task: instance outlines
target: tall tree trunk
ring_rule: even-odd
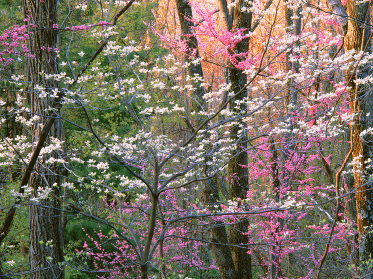
[[[210,224],[211,226],[210,232],[211,236],[211,247],[217,263],[221,277],[224,279],[240,279],[246,277],[239,277],[234,262],[231,251],[229,247],[229,242],[227,232],[225,227],[225,223],[221,221],[216,221]],[[219,204],[219,194],[216,179],[210,179],[204,184],[203,193],[203,198],[205,203],[209,208],[211,210],[216,210],[213,206]]]
[[[373,227],[373,183],[371,177],[373,173],[372,167],[370,161],[373,156],[373,139],[371,133],[367,133],[362,137],[361,132],[371,128],[373,124],[373,93],[367,84],[356,84],[356,79],[360,78],[364,78],[372,74],[370,62],[369,64],[352,67],[347,71],[346,78],[349,87],[350,111],[354,116],[353,122],[350,127],[351,133],[352,155],[354,170],[355,191],[357,220],[359,236],[359,258],[362,278],[373,278],[373,235],[372,231]],[[372,53],[371,41],[370,2],[351,0],[347,0],[347,13],[339,0],[328,0],[329,5],[335,14],[340,15],[337,18],[341,26],[346,33],[344,40],[344,47],[346,51],[355,50],[356,52],[363,51],[366,53]]]
[[[373,123],[373,93],[369,85],[356,83],[356,79],[364,78],[371,75],[371,64],[353,67],[349,70],[346,76],[349,88],[350,108],[352,114],[354,114],[354,120],[351,126],[352,155],[354,166],[354,174],[356,193],[356,202],[359,237],[361,274],[363,278],[373,278],[373,182],[371,178],[373,172],[371,163],[369,162],[373,156],[373,135],[367,132],[363,137],[361,133],[372,127]],[[353,49],[359,52],[371,53],[370,3],[356,0],[347,0],[347,13],[349,18],[345,40],[345,48],[348,52]]]
[[[237,124],[231,126],[230,131],[230,135],[236,144],[235,150],[228,165],[229,179],[230,183],[229,196],[230,200],[244,200],[249,189],[248,184],[248,156],[246,152],[247,146],[247,131],[243,122],[239,119]],[[229,242],[232,246],[233,261],[236,269],[238,278],[247,279],[252,279],[251,257],[248,253],[248,238],[245,234],[248,230],[249,223],[247,218],[243,217],[238,217],[236,224],[231,226],[229,234]],[[246,86],[247,80],[247,76],[242,70],[235,67],[230,67],[229,72],[229,79],[232,85],[232,89],[235,94],[242,92],[229,104],[235,114],[245,114],[247,110],[246,100],[248,96]],[[233,29],[246,28],[249,32],[251,29],[252,13],[242,12],[242,8],[248,8],[246,1],[241,0],[236,3],[233,21]],[[236,45],[234,53],[246,53],[249,49],[249,38],[246,38]],[[240,201],[237,206],[243,206]]]
[[[373,240],[372,228],[373,222],[373,209],[372,205],[373,199],[373,184],[370,178],[372,171],[367,160],[373,158],[372,134],[367,134],[363,137],[360,136],[362,131],[366,130],[372,126],[373,118],[369,113],[373,114],[373,98],[372,93],[366,85],[357,85],[355,82],[356,78],[363,78],[371,74],[369,69],[360,66],[355,69],[351,69],[347,76],[348,84],[350,88],[350,105],[351,113],[355,114],[354,123],[351,128],[351,136],[353,147],[354,174],[356,193],[356,203],[358,218],[358,223],[360,250],[360,260],[362,271],[363,278],[373,278],[372,272]],[[368,2],[359,4],[354,1],[348,1],[348,8],[347,12],[349,16],[357,20],[349,21],[345,41],[345,48],[348,50],[354,49],[357,51],[371,51],[370,34],[370,26],[364,26],[365,23],[370,25],[370,5]]]
[[[60,177],[61,171],[57,165],[46,167],[45,161],[51,157],[58,157],[57,153],[44,155],[39,160],[35,167],[36,172],[31,177],[30,185],[33,187],[33,195],[36,200],[29,207],[30,220],[29,224],[30,228],[30,263],[32,274],[32,278],[36,279],[43,278],[64,278],[64,270],[58,263],[63,261],[63,246],[61,224],[60,203],[55,199],[49,196],[46,198],[38,196],[38,192],[42,191],[47,188],[51,188],[51,192],[58,197],[60,196]],[[53,89],[59,89],[58,81],[45,78],[45,74],[58,74],[58,64],[56,51],[58,33],[55,24],[57,24],[57,10],[58,0],[48,0],[44,1],[32,0],[24,0],[24,8],[26,16],[30,17],[29,22],[39,26],[30,34],[29,49],[36,58],[28,59],[28,65],[26,69],[26,77],[28,77],[29,85],[27,94],[31,104],[31,116],[37,115],[41,116],[40,122],[36,123],[34,127],[33,142],[37,142],[41,135],[42,127],[47,123],[47,112],[54,102],[54,98],[49,96],[40,99],[40,90],[36,89],[36,86],[42,86],[47,93],[51,93]],[[50,144],[50,136],[60,140],[62,137],[62,126],[60,120],[57,119],[53,125],[46,143]],[[44,76],[40,74],[44,71]]]
[[[190,63],[193,58],[200,58],[197,38],[194,36],[189,36],[192,32],[193,23],[187,19],[192,19],[192,9],[189,3],[189,1],[185,0],[175,0],[181,29],[182,35],[188,35],[187,40],[187,47],[188,51],[186,54],[186,60],[190,64],[188,68],[188,73],[192,78],[196,75],[203,77],[203,71],[201,63]],[[198,101],[202,101],[202,98],[204,94],[204,88],[197,84],[195,93],[198,97]]]

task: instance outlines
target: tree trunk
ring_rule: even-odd
[[[363,137],[361,133],[372,127],[373,121],[373,93],[367,84],[356,84],[356,78],[364,78],[371,75],[371,64],[351,67],[346,77],[349,88],[350,108],[352,114],[354,114],[354,120],[351,126],[352,155],[354,166],[354,174],[356,193],[356,199],[357,217],[359,236],[361,276],[365,278],[373,278],[373,196],[372,165],[369,161],[373,156],[373,138],[371,133],[366,133]],[[353,19],[348,21],[347,31],[345,39],[345,48],[348,52],[353,49],[357,52],[362,51],[366,53],[371,53],[370,2],[348,0],[347,5],[347,13],[349,17]]]
[[[186,60],[190,64],[188,68],[188,73],[192,78],[196,75],[203,77],[203,71],[201,63],[190,63],[193,58],[200,58],[198,47],[198,42],[195,36],[189,36],[185,39],[187,39],[187,47],[188,51],[186,54]],[[185,0],[175,0],[181,29],[182,35],[191,35],[192,31],[193,23],[187,19],[192,19],[192,9],[189,3],[189,1]],[[195,93],[198,101],[202,102],[202,98],[204,94],[204,88],[197,84]]]
[[[230,200],[242,200],[246,198],[247,191],[249,190],[248,183],[248,170],[246,166],[248,165],[248,156],[245,150],[247,149],[247,131],[243,122],[239,119],[237,124],[231,126],[230,131],[230,136],[236,144],[235,150],[228,165],[229,179],[230,183],[229,196]],[[238,278],[247,279],[252,279],[251,261],[251,257],[248,253],[248,245],[249,240],[247,236],[243,234],[247,232],[249,224],[248,219],[244,217],[238,217],[236,223],[230,229],[229,238],[229,242],[232,246],[233,259]],[[246,88],[247,76],[243,71],[234,67],[229,67],[229,79],[232,85],[233,92],[236,94],[242,92],[229,104],[235,114],[245,114],[247,111],[246,101],[248,93]],[[233,22],[233,29],[245,28],[251,31],[252,14],[241,12],[243,7],[248,8],[246,1],[241,0],[236,3]],[[235,53],[246,53],[249,49],[249,37],[236,44]],[[244,206],[239,201],[237,206]]]
[[[229,247],[228,235],[227,234],[224,222],[220,221],[215,221],[213,224],[211,221],[210,235],[211,233],[211,246],[220,274],[223,279],[240,279],[245,277],[239,277],[236,271],[234,262],[231,251]],[[204,184],[203,193],[203,197],[204,203],[208,206],[210,210],[216,210],[213,206],[219,204],[219,196],[218,187],[215,179],[210,179]]]
[[[148,266],[146,263],[145,265],[141,265],[141,279],[147,279],[148,277]]]
[[[63,246],[61,225],[60,202],[50,197],[39,197],[38,192],[42,191],[48,187],[55,196],[60,197],[60,191],[59,187],[61,170],[56,164],[46,168],[45,161],[52,156],[57,158],[58,154],[55,152],[40,158],[35,167],[36,172],[32,174],[30,184],[33,188],[33,196],[36,200],[29,207],[30,220],[29,224],[30,228],[30,263],[32,274],[32,278],[36,279],[43,278],[64,278],[64,272],[59,263],[63,261]],[[27,94],[31,104],[31,116],[37,115],[41,116],[40,122],[36,123],[34,127],[33,142],[37,142],[41,135],[42,127],[47,123],[47,110],[51,107],[54,102],[54,98],[49,96],[40,99],[40,91],[36,89],[36,85],[43,87],[48,94],[52,92],[51,90],[59,88],[58,82],[53,79],[47,79],[40,73],[49,74],[58,74],[58,60],[56,52],[58,32],[54,25],[57,24],[57,10],[58,0],[39,1],[35,0],[24,0],[24,8],[26,16],[30,17],[28,23],[32,23],[38,26],[30,35],[29,48],[35,58],[28,60],[25,77],[28,77],[29,83]],[[62,137],[62,125],[58,118],[53,125],[46,143],[50,144],[50,136],[60,140]]]

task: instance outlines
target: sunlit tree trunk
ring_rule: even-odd
[[[350,128],[351,134],[352,156],[354,171],[354,182],[356,205],[356,209],[359,237],[359,258],[362,278],[373,278],[373,237],[372,233],[373,217],[373,193],[372,176],[373,172],[370,160],[373,158],[373,139],[371,133],[366,133],[363,137],[361,133],[372,127],[373,123],[373,94],[371,89],[368,84],[357,84],[356,79],[364,78],[372,74],[371,67],[371,63],[364,65],[358,65],[349,69],[346,76],[347,84],[349,87],[350,111],[354,118]],[[328,0],[329,5],[335,14],[339,15],[337,18],[341,26],[346,33],[344,40],[344,47],[346,51],[354,50],[357,52],[362,51],[366,53],[371,53],[371,15],[370,2],[365,1],[347,0],[347,12],[344,8],[339,0]]]
[[[175,0],[181,29],[182,35],[188,35],[192,34],[192,30],[193,24],[190,20],[187,20],[192,18],[192,9],[189,3],[189,1],[185,0]],[[186,37],[187,43],[188,52],[186,54],[186,59],[188,63],[190,63],[193,55],[196,58],[200,58],[198,47],[198,42],[195,36],[190,37]],[[196,75],[203,77],[203,71],[201,63],[191,63],[188,68],[188,73],[192,78]],[[200,86],[196,86],[196,90],[195,93],[198,97],[198,101],[202,101],[202,97],[204,93],[204,88]]]
[[[33,197],[37,200],[31,203],[29,208],[30,246],[30,262],[32,278],[64,278],[63,268],[58,264],[63,261],[63,244],[62,239],[60,205],[59,201],[51,196],[44,198],[38,197],[38,191],[42,191],[47,188],[51,188],[51,192],[55,197],[60,197],[60,177],[61,171],[57,165],[46,167],[45,162],[50,156],[58,157],[57,153],[42,156],[35,167],[35,171],[31,178],[30,184],[33,189]],[[49,109],[54,106],[55,98],[49,96],[45,98],[39,98],[40,90],[35,89],[36,85],[41,86],[49,93],[54,89],[59,89],[58,82],[54,79],[46,79],[45,74],[58,74],[58,68],[57,55],[56,51],[58,34],[56,26],[57,22],[57,10],[58,0],[48,0],[44,1],[32,0],[24,0],[24,7],[25,14],[29,19],[28,24],[31,23],[37,25],[30,36],[29,45],[30,52],[36,57],[27,60],[26,76],[29,82],[27,97],[30,102],[31,108],[31,116],[38,115],[41,117],[39,122],[34,125],[33,142],[37,142],[41,135],[42,127],[48,120],[47,114]],[[56,119],[51,130],[49,136],[58,139],[62,138],[62,128],[60,120]],[[47,139],[46,144],[50,144],[50,140]]]
[[[361,275],[365,278],[373,278],[373,188],[372,175],[373,173],[371,160],[373,156],[373,138],[371,132],[366,133],[363,137],[362,132],[372,127],[373,123],[373,93],[371,88],[366,84],[357,84],[356,80],[371,75],[371,63],[363,65],[359,65],[355,67],[351,67],[346,77],[349,88],[350,108],[352,114],[354,114],[354,119],[351,125],[352,156],[353,160],[356,197],[357,218],[359,235],[360,259]],[[371,53],[370,3],[365,1],[349,0],[347,3],[347,12],[349,19],[344,43],[346,51],[354,50],[358,52],[362,51],[366,53]]]

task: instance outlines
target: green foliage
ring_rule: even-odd
[[[5,273],[12,272],[16,272],[24,270],[29,264],[29,260],[28,251],[29,247],[28,240],[29,236],[28,221],[28,207],[21,207],[17,212],[17,214],[11,229],[7,237],[4,241],[0,247],[0,261],[2,262],[3,272]],[[0,193],[1,197],[0,205],[11,205],[11,200],[9,191],[3,191]],[[0,214],[0,219],[3,220],[3,214]],[[7,197],[9,198],[7,202],[3,202]],[[0,213],[4,213],[2,209]]]
[[[110,235],[111,228],[105,225],[99,225],[96,223],[85,220],[77,219],[73,219],[68,222],[64,235],[65,247],[65,259],[71,266],[66,269],[66,278],[71,279],[76,279],[97,278],[94,272],[85,272],[78,269],[73,268],[73,266],[77,266],[79,268],[83,268],[88,271],[94,271],[95,267],[93,259],[85,254],[76,251],[82,251],[84,243],[87,241],[89,247],[94,247],[94,242],[87,237],[88,236],[92,237],[96,241],[100,241],[96,234],[101,231],[105,235]],[[114,250],[108,244],[105,248],[109,251]],[[93,252],[99,252],[99,249],[93,249]]]
[[[0,31],[1,31],[7,28],[15,23],[19,25],[23,25],[23,21],[22,0],[0,0],[0,18],[2,19],[0,22]]]

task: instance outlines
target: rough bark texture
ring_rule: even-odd
[[[357,218],[359,235],[360,257],[360,265],[363,278],[373,278],[373,183],[371,177],[373,173],[369,159],[373,158],[373,140],[371,132],[361,137],[361,132],[373,126],[373,93],[371,88],[365,84],[355,84],[356,78],[364,78],[371,74],[370,65],[360,65],[350,69],[347,74],[347,78],[348,86],[351,88],[349,92],[351,113],[355,115],[353,123],[351,126],[351,138],[353,146],[352,155],[354,166],[354,174],[356,193],[356,200]],[[370,10],[370,3],[354,0],[347,1],[347,15],[354,20],[349,20],[345,40],[345,49],[350,50],[355,49],[357,52],[362,51],[370,53],[371,49]]]
[[[140,270],[141,268],[141,279],[147,279],[148,277],[148,266],[146,263],[145,265],[141,265]]]
[[[237,143],[231,159],[228,165],[229,179],[230,183],[229,196],[230,200],[245,199],[248,189],[248,169],[243,166],[248,166],[248,157],[246,152],[247,146],[247,132],[244,123],[239,120],[237,124],[231,126],[230,131],[231,138]],[[247,236],[242,234],[247,232],[249,224],[248,219],[239,217],[235,225],[232,226],[229,233],[229,243],[233,245],[231,247],[234,263],[238,278],[252,279],[251,261],[251,257],[248,253],[248,245],[249,240]],[[244,114],[248,111],[245,102],[240,102],[247,98],[247,88],[246,90],[247,76],[243,71],[234,67],[230,67],[229,72],[229,79],[232,85],[233,92],[236,94],[241,92],[230,104],[231,108],[235,114]],[[241,0],[236,3],[233,24],[233,29],[245,28],[251,31],[252,13],[241,13],[243,7],[248,8],[245,1]],[[236,53],[246,53],[249,49],[249,37],[239,42],[233,51]],[[243,206],[239,202],[238,206]],[[236,102],[241,103],[238,106]]]
[[[57,29],[52,26],[57,23],[57,10],[58,0],[39,1],[35,0],[24,0],[24,8],[26,15],[30,17],[29,23],[33,23],[39,27],[32,32],[29,42],[30,51],[36,57],[33,59],[29,59],[26,69],[26,75],[29,81],[29,85],[27,93],[31,106],[31,111],[32,115],[38,115],[42,116],[39,123],[34,126],[33,142],[37,142],[41,136],[42,130],[40,124],[45,125],[48,120],[46,117],[47,110],[54,102],[54,98],[49,97],[42,99],[39,96],[40,92],[35,89],[35,85],[43,86],[48,93],[53,89],[58,88],[58,82],[53,79],[46,79],[39,73],[52,74],[58,74],[58,69],[57,56],[54,50],[57,46],[57,38],[58,36]],[[63,246],[61,224],[60,203],[56,200],[52,198],[40,199],[29,206],[30,221],[29,225],[30,229],[30,263],[32,274],[32,278],[64,278],[63,268],[58,263],[63,261]],[[58,174],[62,172],[57,165],[47,168],[43,163],[51,157],[43,156],[35,165],[36,172],[32,174],[30,184],[34,190],[33,196],[37,198],[37,191],[47,187],[52,189],[52,193],[59,198],[60,194],[60,178]],[[51,128],[49,138],[53,137],[58,139],[62,138],[62,128],[60,120],[57,119]],[[58,157],[57,153],[48,156]],[[51,142],[47,139],[47,143]]]
[[[219,8],[223,16],[224,20],[227,30],[230,30],[232,27],[232,18],[231,13],[228,8],[228,5],[226,0],[218,0]]]
[[[347,14],[340,0],[329,0],[327,1],[333,13],[337,15],[337,19],[339,23],[340,23],[342,27],[346,25],[347,25],[348,17],[347,19]]]

